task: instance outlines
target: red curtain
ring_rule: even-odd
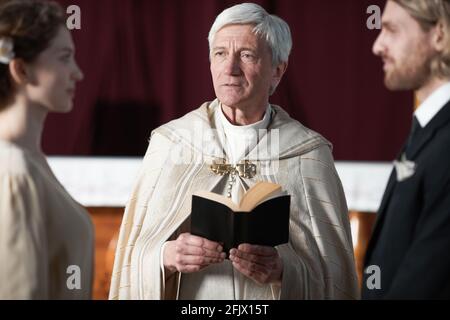
[[[198,0],[58,0],[65,6],[76,4],[81,8],[81,30],[74,30],[73,34],[77,52],[77,60],[85,75],[85,80],[79,83],[73,112],[66,115],[49,115],[44,134],[44,150],[50,155],[128,155],[143,156],[151,130],[198,107],[202,102],[215,99],[209,69],[207,34],[218,13],[239,1]],[[322,134],[334,144],[334,155],[337,160],[353,160],[386,161],[393,159],[406,136],[410,124],[413,102],[412,92],[393,93],[384,89],[381,60],[371,54],[371,46],[379,31],[366,29],[367,6],[376,4],[383,8],[385,0],[268,0],[254,1],[287,21],[291,28],[294,44],[287,73],[271,102],[280,105],[299,121]]]

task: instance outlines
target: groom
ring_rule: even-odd
[[[427,1],[389,0],[386,5],[382,20],[382,30],[373,47],[374,53],[384,61],[385,85],[391,90],[415,90],[420,104],[414,113],[411,133],[396,162],[381,204],[378,218],[366,256],[365,265],[367,269],[363,283],[362,297],[366,299],[450,299],[450,87],[450,0]],[[380,285],[376,285],[374,276],[380,276]],[[369,270],[380,270],[379,275],[369,272]]]

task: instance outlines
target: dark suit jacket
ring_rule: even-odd
[[[376,265],[380,267],[381,275],[381,290],[367,289],[366,280],[371,274],[364,274],[362,294],[363,299],[450,299],[450,100],[418,135],[406,152],[407,159],[416,163],[415,175],[398,183],[395,169],[393,170],[378,213],[378,217],[366,255],[365,266]]]

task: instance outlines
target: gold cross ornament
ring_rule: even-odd
[[[234,165],[223,163],[215,163],[210,166],[210,170],[214,173],[222,176],[227,175],[238,175],[242,178],[249,179],[253,178],[256,174],[257,166],[248,160],[244,160],[237,164],[238,165]]]

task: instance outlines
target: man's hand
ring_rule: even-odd
[[[178,271],[182,273],[192,273],[197,272],[211,264],[223,262],[226,256],[221,245],[220,244],[188,233],[183,233],[176,240],[167,242],[163,254],[163,263],[166,269],[171,273]]]
[[[230,260],[232,261],[233,265],[238,271],[260,284],[281,284],[283,267],[283,262],[275,248],[270,247],[246,244],[242,244],[236,249],[230,249]]]

